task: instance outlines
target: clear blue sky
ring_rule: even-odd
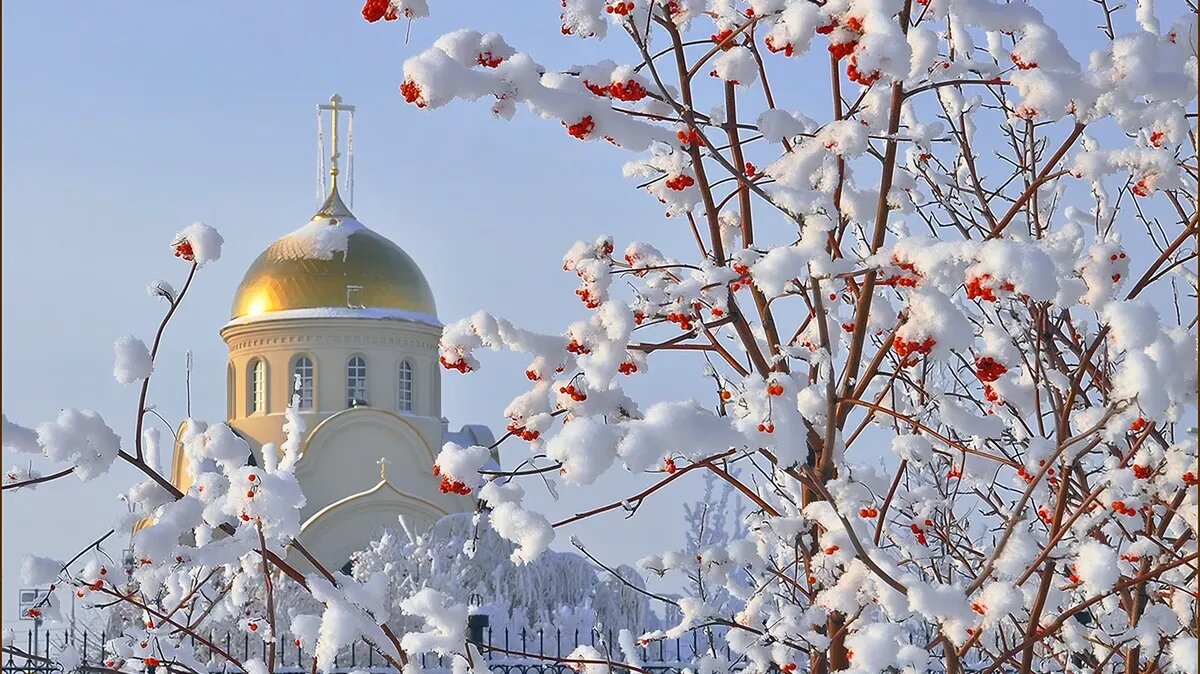
[[[556,125],[520,111],[513,123],[493,120],[484,105],[456,105],[432,113],[407,106],[397,92],[403,61],[454,28],[496,31],[549,67],[635,56],[621,34],[600,43],[559,37],[556,3],[434,2],[434,18],[415,23],[407,45],[403,23],[369,25],[360,20],[358,3],[306,1],[282,3],[128,3],[11,2],[3,4],[3,410],[13,421],[36,426],[67,406],[97,409],[128,443],[137,393],[112,379],[112,340],[130,333],[149,341],[163,306],[143,290],[155,278],[180,283],[186,267],[171,256],[168,244],[175,230],[197,219],[217,227],[227,240],[223,259],[202,272],[183,310],[171,326],[152,388],[152,400],[173,424],[184,416],[184,352],[194,351],[193,414],[215,420],[224,415],[224,347],[216,332],[227,319],[233,292],[249,262],[273,239],[305,223],[316,207],[315,106],[336,91],[356,107],[356,215],[403,247],[424,267],[446,323],[485,308],[533,329],[557,331],[586,313],[573,294],[574,276],[559,271],[561,255],[574,240],[611,232],[620,245],[637,238],[686,253],[690,236],[619,173],[630,156],[599,142],[583,147]],[[119,468],[111,476],[83,486],[73,479],[3,498],[3,615],[6,627],[15,623],[16,563],[26,550],[66,556],[106,528],[122,506],[113,498],[133,477]],[[444,408],[454,425],[478,421],[501,428],[504,403],[523,388],[523,358],[486,355],[484,370],[470,377],[446,374]],[[675,395],[681,376],[696,382],[699,363],[667,357],[655,361],[654,377],[633,386],[645,401]],[[682,534],[647,520],[639,527],[622,529],[621,563],[682,542]],[[561,512],[632,492],[628,481],[555,506],[530,483],[536,503]],[[828,94],[794,86],[777,92],[791,106],[822,119]],[[1096,14],[1069,22],[1068,42],[1094,30]],[[601,542],[603,521],[577,530],[584,541]],[[1067,14],[1069,8],[1042,2],[1042,10]],[[1158,11],[1165,25],[1179,11]],[[28,459],[5,455],[5,466]]]
[[[156,277],[180,285],[186,266],[173,258],[168,245],[177,228],[200,219],[219,229],[227,240],[223,259],[202,271],[181,313],[169,329],[152,388],[152,400],[173,424],[184,416],[184,352],[194,351],[193,414],[215,420],[223,416],[225,346],[216,333],[227,319],[233,291],[249,263],[271,241],[305,223],[316,208],[315,106],[336,91],[356,107],[356,214],[366,224],[396,241],[421,264],[435,291],[442,321],[449,322],[484,307],[537,330],[556,331],[587,313],[573,293],[574,276],[560,271],[561,255],[575,239],[613,233],[618,239],[659,238],[668,231],[657,204],[620,177],[620,166],[631,157],[600,143],[583,148],[556,125],[521,113],[511,124],[491,118],[485,105],[458,105],[432,113],[406,105],[397,91],[404,60],[450,30],[467,27],[502,32],[512,43],[559,67],[594,59],[602,45],[559,38],[556,13],[534,3],[472,3],[476,16],[465,23],[461,3],[435,5],[435,18],[414,24],[408,45],[403,24],[365,24],[355,3],[305,2],[227,5],[222,10],[196,3],[74,4],[51,2],[3,4],[3,410],[12,420],[31,426],[53,418],[63,406],[98,410],[127,442],[131,440],[137,390],[117,384],[111,376],[113,339],[131,333],[149,342],[163,307],[143,290]],[[132,472],[118,467],[110,477],[82,485],[75,478],[3,498],[3,618],[12,627],[20,556],[27,551],[68,556],[108,526],[121,507],[114,496],[131,482]],[[522,358],[488,357],[484,371],[469,377],[446,373],[444,408],[453,425],[481,421],[500,429],[502,408],[524,385]],[[662,546],[662,531],[646,536],[646,545],[623,549],[620,561],[629,562]],[[27,458],[5,454],[5,468]],[[596,504],[601,496],[592,495],[572,505]]]

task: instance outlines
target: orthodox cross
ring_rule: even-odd
[[[331,148],[329,173],[336,189],[337,179],[340,172],[339,163],[341,156],[341,150],[339,140],[339,113],[346,112],[348,117],[348,126],[347,133],[349,161],[347,183],[347,188],[352,200],[353,148],[353,118],[355,110],[355,106],[343,104],[340,94],[333,94],[328,104],[322,104],[318,105],[319,122],[321,114],[327,111],[331,112]],[[323,156],[323,141],[319,136],[318,141],[322,146],[321,151]],[[323,125],[319,124],[319,131]]]

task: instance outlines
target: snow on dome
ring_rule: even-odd
[[[436,308],[432,292],[424,275],[414,260],[396,244],[357,221],[334,190],[322,208],[307,224],[272,243],[250,266],[236,292],[231,314],[233,319],[258,317],[263,314],[303,309],[371,309],[398,310],[425,317],[436,317]]]

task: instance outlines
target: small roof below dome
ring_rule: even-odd
[[[341,308],[390,309],[437,317],[433,294],[421,270],[412,258],[396,244],[357,221],[338,195],[336,183],[326,202],[308,224],[274,242],[250,266],[236,292],[231,313],[231,319],[249,318],[298,309]]]

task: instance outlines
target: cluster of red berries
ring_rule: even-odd
[[[893,346],[902,360],[901,365],[906,366],[915,365],[918,361],[920,356],[931,352],[937,342],[935,338],[930,336],[922,340],[909,340],[897,335],[893,340]]]
[[[1155,147],[1161,147],[1163,142],[1165,139],[1165,132],[1160,130],[1156,130],[1151,133],[1149,140],[1150,144]]]
[[[783,52],[786,56],[791,57],[794,53],[794,48],[792,44],[788,42],[781,46],[775,45],[771,36],[767,36],[765,39],[765,45],[770,52],[775,53]]]
[[[901,270],[899,273],[891,274],[878,281],[880,285],[895,287],[897,286],[906,287],[916,287],[923,275],[916,270],[914,263],[901,260],[897,255],[893,254],[892,259],[892,264]]]
[[[382,19],[389,21],[397,20],[399,15],[394,7],[392,7],[390,0],[366,0],[362,10],[362,16],[367,22],[372,23],[376,22]]]
[[[689,314],[678,312],[669,312],[666,317],[669,322],[677,323],[682,330],[686,331],[690,331],[694,328],[692,322],[695,317]]]
[[[695,128],[687,128],[689,129],[677,131],[677,139],[685,146],[691,145],[693,144],[698,145],[702,144],[702,140],[698,132]]]
[[[666,180],[665,185],[670,189],[676,191],[681,191],[695,184],[695,179],[686,174],[682,173],[674,177]]]
[[[1037,513],[1040,519],[1047,524],[1052,524],[1053,518],[1053,511],[1046,505],[1039,507]]]
[[[407,103],[414,104],[419,108],[424,108],[426,104],[421,98],[422,94],[420,86],[414,81],[410,79],[405,79],[400,86],[400,91],[402,95]]]
[[[734,33],[733,29],[725,29],[711,35],[711,41],[718,45],[723,51],[727,51],[735,45],[734,41],[730,39]]]
[[[959,467],[955,466],[947,473],[947,479],[952,479],[961,478],[963,474]]]
[[[490,68],[497,68],[504,60],[502,57],[496,56],[489,50],[480,53],[477,57],[477,63],[482,66]]]
[[[977,377],[983,382],[988,383],[994,382],[1007,372],[1007,368],[1001,363],[990,357],[975,357],[976,373]]]
[[[1136,479],[1148,479],[1151,475],[1153,471],[1150,466],[1140,465],[1134,465],[1132,469]]]
[[[768,384],[767,391],[769,396],[780,396],[784,393],[784,388],[782,384],[775,382]]]
[[[833,545],[827,547],[823,550],[826,555],[831,555],[838,551],[841,548],[837,545]]]
[[[447,476],[441,474],[441,470],[439,465],[435,464],[433,468],[433,476],[440,476],[442,479],[439,488],[442,493],[450,493],[464,495],[470,494],[471,490],[469,486],[462,482],[454,480]]]
[[[515,436],[526,441],[532,441],[537,440],[540,436],[540,431],[536,430],[527,430],[523,425],[518,425],[516,421],[512,421],[507,427],[507,430]]]
[[[879,512],[874,506],[861,508],[859,512],[860,516],[864,518],[871,519],[878,517]]]
[[[610,85],[608,90],[612,97],[622,101],[631,102],[639,101],[647,95],[645,87],[638,81],[631,79],[625,82],[615,82]]]
[[[1131,425],[1131,430],[1135,432],[1139,432],[1145,429],[1148,425],[1149,421],[1143,417],[1139,416]]]
[[[566,348],[568,352],[580,355],[588,354],[591,350],[573,338],[568,344]]]
[[[994,277],[990,274],[983,274],[979,276],[971,277],[968,281],[966,287],[968,299],[978,299],[989,302],[994,302],[998,300],[995,293],[997,289],[1005,291],[1012,291],[1016,288],[1011,282],[1007,281],[1000,282],[997,286]]]
[[[677,467],[675,462],[673,458],[669,457],[665,459],[663,470],[669,474],[673,474],[677,471]]]
[[[986,615],[986,605],[974,601],[971,605],[972,610],[977,613],[981,615]]]
[[[587,395],[580,389],[570,384],[559,388],[559,392],[567,395],[572,398],[573,401],[580,402],[587,400]]]
[[[528,369],[525,373],[527,377],[530,381],[540,381],[541,377],[536,370]]]
[[[255,622],[251,622],[246,626],[248,627],[250,631],[254,632],[258,630],[258,624]]]
[[[1019,70],[1030,70],[1038,68],[1038,63],[1034,62],[1024,62],[1019,55],[1015,53],[1011,54],[1012,61]]]
[[[194,252],[191,242],[185,239],[175,245],[174,251],[174,255],[188,262],[194,262],[195,258]]]
[[[1197,475],[1193,472],[1190,471],[1185,473],[1182,477],[1183,481],[1190,486],[1195,486],[1199,481]]]
[[[796,663],[792,662],[788,662],[780,669],[787,674],[790,674],[795,671],[797,667]]]
[[[1018,468],[1017,475],[1027,484],[1032,484],[1036,476],[1025,468],[1024,465]],[[1056,478],[1053,477],[1055,473],[1055,469],[1051,468],[1046,473],[1051,476],[1051,481],[1056,482]],[[1045,465],[1045,461],[1041,461],[1039,465],[1043,466]]]
[[[156,667],[160,666],[160,662],[157,658],[151,657],[143,658],[143,662],[146,667]]]
[[[607,86],[594,84],[584,79],[583,84],[589,91],[598,96],[605,97],[609,96],[609,90]]]
[[[593,295],[591,291],[587,288],[580,288],[575,291],[575,293],[584,303],[587,308],[592,309],[598,308],[601,304],[601,300],[597,295]]]
[[[1082,582],[1082,581],[1077,571],[1077,565],[1073,563],[1070,567],[1070,572],[1068,576],[1068,580],[1074,584],[1078,584]]]
[[[916,523],[910,523],[910,529],[915,536],[918,543],[922,545],[927,545],[927,538],[924,529]],[[927,518],[924,522],[925,526],[932,526],[932,521]]]
[[[775,425],[769,421],[764,423],[759,423],[757,426],[757,430],[760,432],[769,434],[773,433],[775,429]]]
[[[1121,560],[1136,564],[1141,561],[1141,556],[1132,554],[1122,553],[1119,557]]]
[[[633,2],[621,0],[614,4],[608,5],[604,8],[606,13],[615,14],[623,16],[627,15],[635,9],[635,5]]]
[[[858,69],[855,55],[851,55],[850,61],[847,67],[847,77],[852,81],[864,86],[869,86],[880,79],[881,74],[878,70],[866,71],[862,71]]]
[[[846,20],[845,28],[852,33],[858,33],[846,41],[837,43],[831,42],[828,46],[829,52],[838,60],[852,54],[857,46],[862,33],[862,23],[859,17],[851,17]],[[816,28],[818,34],[831,35],[839,25],[838,19],[834,18],[830,23]]]
[[[1135,508],[1129,506],[1122,500],[1116,500],[1110,505],[1113,511],[1119,514],[1127,516],[1136,516],[1137,512]]]
[[[624,361],[619,365],[618,369],[619,373],[626,375],[630,375],[638,371],[638,368],[636,364],[630,361]]]
[[[440,356],[439,360],[445,369],[457,370],[461,373],[466,373],[472,370],[469,364],[461,357],[454,361],[450,361],[444,356]]]
[[[567,128],[569,134],[577,139],[584,140],[595,129],[595,124],[591,116],[589,115],[583,117],[579,122],[569,125],[564,121],[563,123]]]

